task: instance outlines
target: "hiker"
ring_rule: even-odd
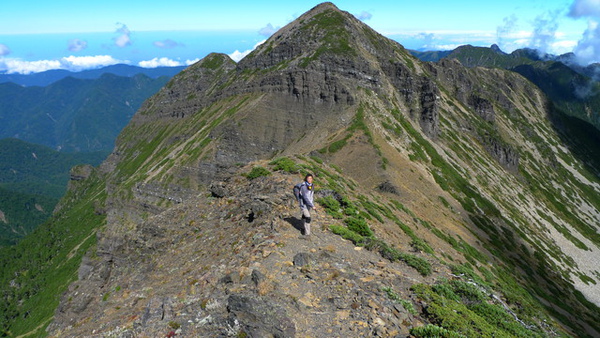
[[[314,209],[316,213],[316,207],[314,204],[313,198],[314,192],[313,177],[311,174],[307,174],[305,177],[303,182],[295,186],[295,193],[300,205],[302,215],[301,217],[303,225],[304,231],[304,235],[310,235],[310,230],[311,217],[310,210]]]

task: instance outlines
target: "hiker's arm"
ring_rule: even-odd
[[[301,198],[302,198],[305,205],[309,207],[314,209],[314,203],[308,198],[309,192],[308,187],[307,189],[306,185],[303,185],[301,189]]]
[[[304,204],[309,207],[313,209],[315,208],[315,206],[309,199],[304,197],[305,195],[302,196],[302,197],[304,201]]]

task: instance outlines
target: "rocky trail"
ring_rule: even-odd
[[[271,176],[251,180],[236,175],[230,182],[219,182],[212,185],[210,194],[169,209],[161,214],[151,217],[128,235],[119,256],[88,258],[80,270],[80,280],[70,287],[76,290],[84,279],[96,279],[95,289],[80,290],[57,312],[57,322],[79,317],[84,319],[70,323],[69,334],[104,337],[154,337],[163,336],[204,337],[246,336],[255,337],[292,337],[407,336],[409,328],[420,323],[412,316],[419,303],[407,296],[411,285],[433,279],[440,275],[439,271],[425,278],[402,262],[390,262],[377,253],[358,247],[330,231],[328,225],[341,223],[320,210],[314,218],[312,235],[301,236],[299,214],[291,190],[299,175],[275,173]],[[165,224],[179,224],[176,229]]]

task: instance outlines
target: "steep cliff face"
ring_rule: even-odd
[[[106,182],[107,202],[95,209],[106,215],[106,224],[98,233],[98,244],[84,257],[77,280],[62,297],[49,332],[57,336],[100,335],[144,335],[257,336],[294,336],[304,332],[311,336],[402,335],[427,323],[470,336],[496,332],[511,335],[599,334],[597,290],[599,249],[600,183],[564,145],[547,118],[547,99],[535,86],[517,74],[497,69],[465,68],[451,59],[435,64],[419,62],[396,43],[381,36],[349,14],[325,2],[280,30],[237,65],[225,55],[211,54],[176,77],[143,105],[119,138],[113,154],[99,169]],[[326,210],[315,215],[317,230],[312,240],[298,239],[300,224],[290,188],[307,172],[314,172],[321,204]]]

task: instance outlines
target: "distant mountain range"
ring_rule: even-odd
[[[108,155],[108,151],[89,153],[65,153],[56,151],[44,146],[29,143],[15,139],[1,139],[0,144],[0,246],[13,244],[20,238],[26,235],[50,216],[59,199],[64,195],[69,177],[69,171],[74,165],[85,164],[97,165]]]
[[[430,51],[426,52],[410,51],[413,55],[424,61],[437,62],[445,58],[458,60],[463,66],[470,67],[502,68],[519,73],[539,87],[552,101],[555,106],[568,116],[576,117],[591,124],[600,130],[600,69],[600,63],[596,63],[585,66],[578,64],[573,53],[558,55],[542,54],[536,50],[527,48],[516,50],[509,54],[505,53],[496,45],[489,47],[476,47],[466,44],[451,51]]]
[[[138,74],[142,74],[155,79],[164,76],[171,77],[187,67],[182,66],[178,67],[169,67],[145,68],[122,64],[118,64],[97,69],[74,72],[63,70],[51,70],[39,73],[25,74],[0,74],[0,83],[4,83],[11,82],[23,86],[47,86],[51,84],[67,77],[71,77],[79,79],[98,79],[104,74],[108,73],[125,77],[132,77]]]
[[[68,152],[79,151],[86,152],[112,149],[117,135],[129,121],[142,102],[166,84],[170,77],[164,76],[155,79],[143,74],[138,74],[131,77],[119,76],[109,73],[105,73],[96,79],[81,79],[66,77],[45,87],[25,87],[12,83],[0,83],[0,138],[14,137],[33,143],[44,145],[54,149]]]
[[[74,73],[62,70],[56,70],[26,75],[0,73],[0,246],[13,244],[51,216],[54,208],[65,192],[70,169],[77,164],[87,164],[98,165],[113,148],[115,138],[144,100],[160,89],[170,78],[185,67],[175,67],[148,69],[125,65],[117,65],[104,68]]]
[[[498,45],[494,44],[489,47],[476,47],[469,45],[460,46],[453,50],[441,51],[425,51],[409,50],[410,53],[418,58],[422,61],[435,62],[439,61],[444,58],[455,58],[459,55],[470,54],[475,50],[479,50],[479,56],[486,54],[484,58],[477,60],[472,58],[470,62],[471,66],[478,65],[483,61],[488,66],[506,68],[523,64],[527,64],[539,61],[546,62],[551,61],[560,62],[577,72],[596,80],[600,80],[600,63],[594,63],[587,65],[582,65],[578,62],[575,53],[569,53],[557,55],[542,53],[535,49],[527,48],[518,49],[509,54],[502,51]]]

